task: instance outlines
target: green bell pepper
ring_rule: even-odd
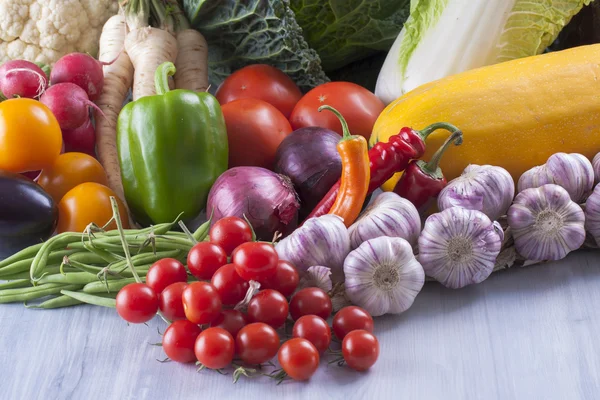
[[[158,66],[155,77],[157,95],[144,97],[126,105],[119,114],[117,126],[117,143],[121,174],[126,200],[135,220],[144,225],[172,222],[182,211],[184,220],[192,220],[204,209],[209,192],[216,179],[228,168],[228,142],[224,118],[219,104],[215,97],[205,92],[198,93],[186,90],[169,90],[167,79],[175,73],[175,66],[169,61]]]

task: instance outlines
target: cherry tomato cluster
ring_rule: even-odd
[[[131,323],[148,322],[159,310],[166,319],[173,321],[163,334],[162,347],[168,357],[173,361],[185,363],[197,361],[202,367],[218,370],[232,365],[235,355],[247,365],[260,365],[277,356],[284,375],[296,380],[308,380],[318,368],[321,354],[329,349],[332,339],[331,328],[326,321],[332,313],[332,303],[328,294],[319,288],[309,287],[298,290],[299,276],[295,267],[287,261],[280,260],[272,244],[254,241],[254,235],[247,222],[236,217],[227,217],[216,222],[210,230],[208,242],[200,242],[193,247],[187,256],[187,268],[178,260],[167,258],[156,262],[148,271],[145,283],[134,283],[123,288],[116,297],[116,310],[122,318]],[[342,343],[341,355],[348,366],[359,371],[369,369],[379,357],[379,344],[373,333],[373,319],[366,311],[358,307],[350,306],[340,310],[333,318],[333,333]],[[294,322],[291,339],[283,343],[277,330],[285,325],[289,316]],[[251,281],[258,282],[263,289],[254,294]],[[188,282],[188,270],[198,281]]]

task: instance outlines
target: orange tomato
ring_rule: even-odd
[[[57,229],[57,233],[68,232],[83,232],[88,225],[93,222],[97,225],[102,227],[112,218],[113,214],[110,198],[112,195],[117,199],[120,216],[124,228],[129,228],[129,224],[127,210],[122,202],[110,188],[95,182],[86,182],[78,185],[69,191],[63,196],[58,205],[59,211],[59,219]],[[116,224],[113,222],[105,229],[116,229]]]
[[[4,101],[0,104],[0,169],[18,173],[40,170],[51,166],[60,153],[62,145],[62,135],[58,122],[48,107],[38,101],[27,98],[18,98]]]
[[[98,161],[91,156],[83,153],[71,152],[62,154],[58,157],[50,168],[44,169],[38,179],[38,184],[58,203],[67,192],[82,183],[91,182],[95,182],[106,186],[108,184],[106,172]]]

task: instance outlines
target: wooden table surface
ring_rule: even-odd
[[[381,346],[381,355],[377,364],[368,373],[357,373],[336,365],[323,365],[309,383],[285,382],[278,386],[268,378],[259,378],[231,384],[231,375],[222,376],[212,371],[195,372],[195,366],[156,362],[164,356],[161,349],[148,344],[161,340],[156,328],[164,329],[165,324],[156,318],[148,325],[127,326],[112,309],[85,306],[56,310],[30,310],[19,304],[0,305],[0,400],[65,399],[105,400],[150,399],[411,399],[483,399],[487,400],[532,399],[600,399],[600,255],[596,252],[578,252],[559,262],[499,272],[480,285],[455,291],[446,289],[435,283],[427,283],[412,308],[402,315],[378,318],[375,325]]]

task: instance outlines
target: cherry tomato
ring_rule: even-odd
[[[250,242],[238,246],[232,255],[232,262],[235,266],[238,273],[243,279],[248,280],[263,281],[268,279],[275,274],[279,258],[272,244],[261,242]]]
[[[240,277],[236,271],[236,267],[232,264],[226,264],[216,271],[211,280],[212,285],[215,287],[220,296],[222,303],[229,306],[234,305],[243,300],[249,287],[249,283]]]
[[[223,310],[217,318],[211,322],[210,326],[222,328],[229,332],[233,337],[236,337],[238,332],[247,324],[246,316],[237,310]]]
[[[158,297],[155,291],[145,284],[141,283],[131,283],[122,288],[118,293],[116,297],[116,309],[121,318],[131,323],[143,323],[148,321],[154,317],[158,309]]]
[[[336,336],[341,340],[351,331],[361,329],[372,333],[374,329],[374,321],[370,314],[365,310],[356,306],[347,306],[338,311],[335,315],[332,322],[333,330]]]
[[[290,314],[294,320],[298,320],[301,316],[308,315],[316,315],[324,319],[327,319],[331,313],[332,309],[332,303],[328,294],[320,288],[310,287],[298,291],[292,298],[290,302]]]
[[[16,98],[0,102],[0,170],[4,170],[17,173],[40,170],[51,167],[60,153],[62,145],[62,136],[60,127],[57,120],[48,107],[36,100],[25,98]]]
[[[172,258],[164,258],[154,263],[148,271],[146,278],[146,284],[152,288],[156,293],[160,293],[168,286],[173,283],[180,282],[187,282],[187,273],[183,264],[177,260]]]
[[[280,293],[271,289],[267,289],[259,292],[249,301],[247,312],[249,318],[251,322],[262,322],[267,324],[276,329],[282,326],[285,322],[287,318],[289,307],[286,298]]]
[[[297,287],[299,282],[299,275],[297,270],[290,262],[283,260],[279,260],[274,274],[266,280],[260,282],[263,289],[272,289],[276,290],[286,297],[288,297],[293,294]]]
[[[93,222],[99,226],[103,226],[112,218],[113,214],[112,206],[110,200],[111,195],[117,199],[118,206],[123,228],[129,228],[129,221],[127,211],[122,202],[112,190],[105,186],[94,182],[86,182],[78,185],[66,193],[58,204],[59,214],[59,219],[57,229],[57,233],[68,232],[83,232],[88,225]],[[116,224],[112,221],[106,229],[116,229]]]
[[[167,356],[172,360],[177,362],[186,363],[192,362],[196,360],[194,349],[197,337],[201,334],[201,328],[197,325],[187,320],[179,320],[172,323],[164,332],[162,340],[162,346]]]
[[[222,309],[222,302],[216,289],[212,284],[205,282],[192,282],[183,290],[182,299],[186,318],[192,322],[198,324],[207,324],[213,321],[220,313]]]
[[[236,339],[236,348],[241,359],[248,364],[261,364],[270,360],[276,355],[279,348],[279,337],[276,331],[270,325],[258,322],[249,324],[242,328],[238,333]]]
[[[223,218],[216,222],[211,228],[209,232],[210,243],[211,242],[221,247],[228,256],[241,244],[252,241],[253,237],[251,228],[245,220],[234,216]]]
[[[325,110],[319,113],[318,108],[323,105],[328,105],[338,110],[347,122],[351,133],[355,135],[361,135],[369,139],[376,120],[385,107],[384,103],[368,90],[358,85],[348,82],[329,82],[316,87],[304,95],[295,107],[290,117],[291,126],[295,130],[303,127],[316,126],[330,129],[341,135],[343,134],[340,121],[332,112]]]
[[[233,337],[227,330],[217,327],[212,327],[203,331],[197,338],[195,344],[195,354],[198,361],[207,368],[214,369],[219,369],[224,368],[231,364],[234,354],[235,346]]]
[[[284,115],[273,106],[261,100],[255,99],[239,99],[226,104],[221,108],[226,122],[229,149],[229,168],[240,166],[255,166],[269,169],[273,166],[276,150],[283,139],[293,131],[290,124]]]
[[[307,340],[302,338],[293,338],[284,343],[279,350],[278,355],[278,360],[281,366],[288,376],[295,380],[300,381],[308,380],[318,369],[320,357],[319,353],[313,344]]]
[[[378,358],[380,350],[377,338],[371,333],[365,330],[355,330],[348,333],[342,341],[342,355],[349,367],[357,371],[365,371],[374,365]]]
[[[306,339],[313,344],[320,353],[324,352],[329,347],[331,340],[331,331],[326,321],[321,317],[314,315],[306,315],[301,317],[295,322],[292,335],[296,338],[297,337]]]
[[[159,295],[159,308],[165,317],[169,320],[174,321],[184,319],[186,318],[182,300],[182,296],[184,289],[188,286],[186,282],[175,282],[166,287]]]
[[[52,166],[43,170],[38,179],[38,184],[58,203],[67,192],[82,183],[91,182],[95,182],[104,185],[108,185],[107,176],[105,171],[99,162],[94,158],[86,154],[73,152],[59,155]]]
[[[238,99],[245,98],[253,98],[262,100],[274,106],[288,119],[295,105],[302,97],[302,93],[291,78],[278,69],[268,65],[262,64],[250,65],[238,70],[227,77],[218,89],[216,93],[216,97],[220,104],[223,105]]]
[[[187,265],[192,275],[201,280],[207,280],[211,279],[215,272],[221,267],[227,263],[227,254],[221,247],[213,243],[207,242],[200,242],[192,247],[187,257]]]

